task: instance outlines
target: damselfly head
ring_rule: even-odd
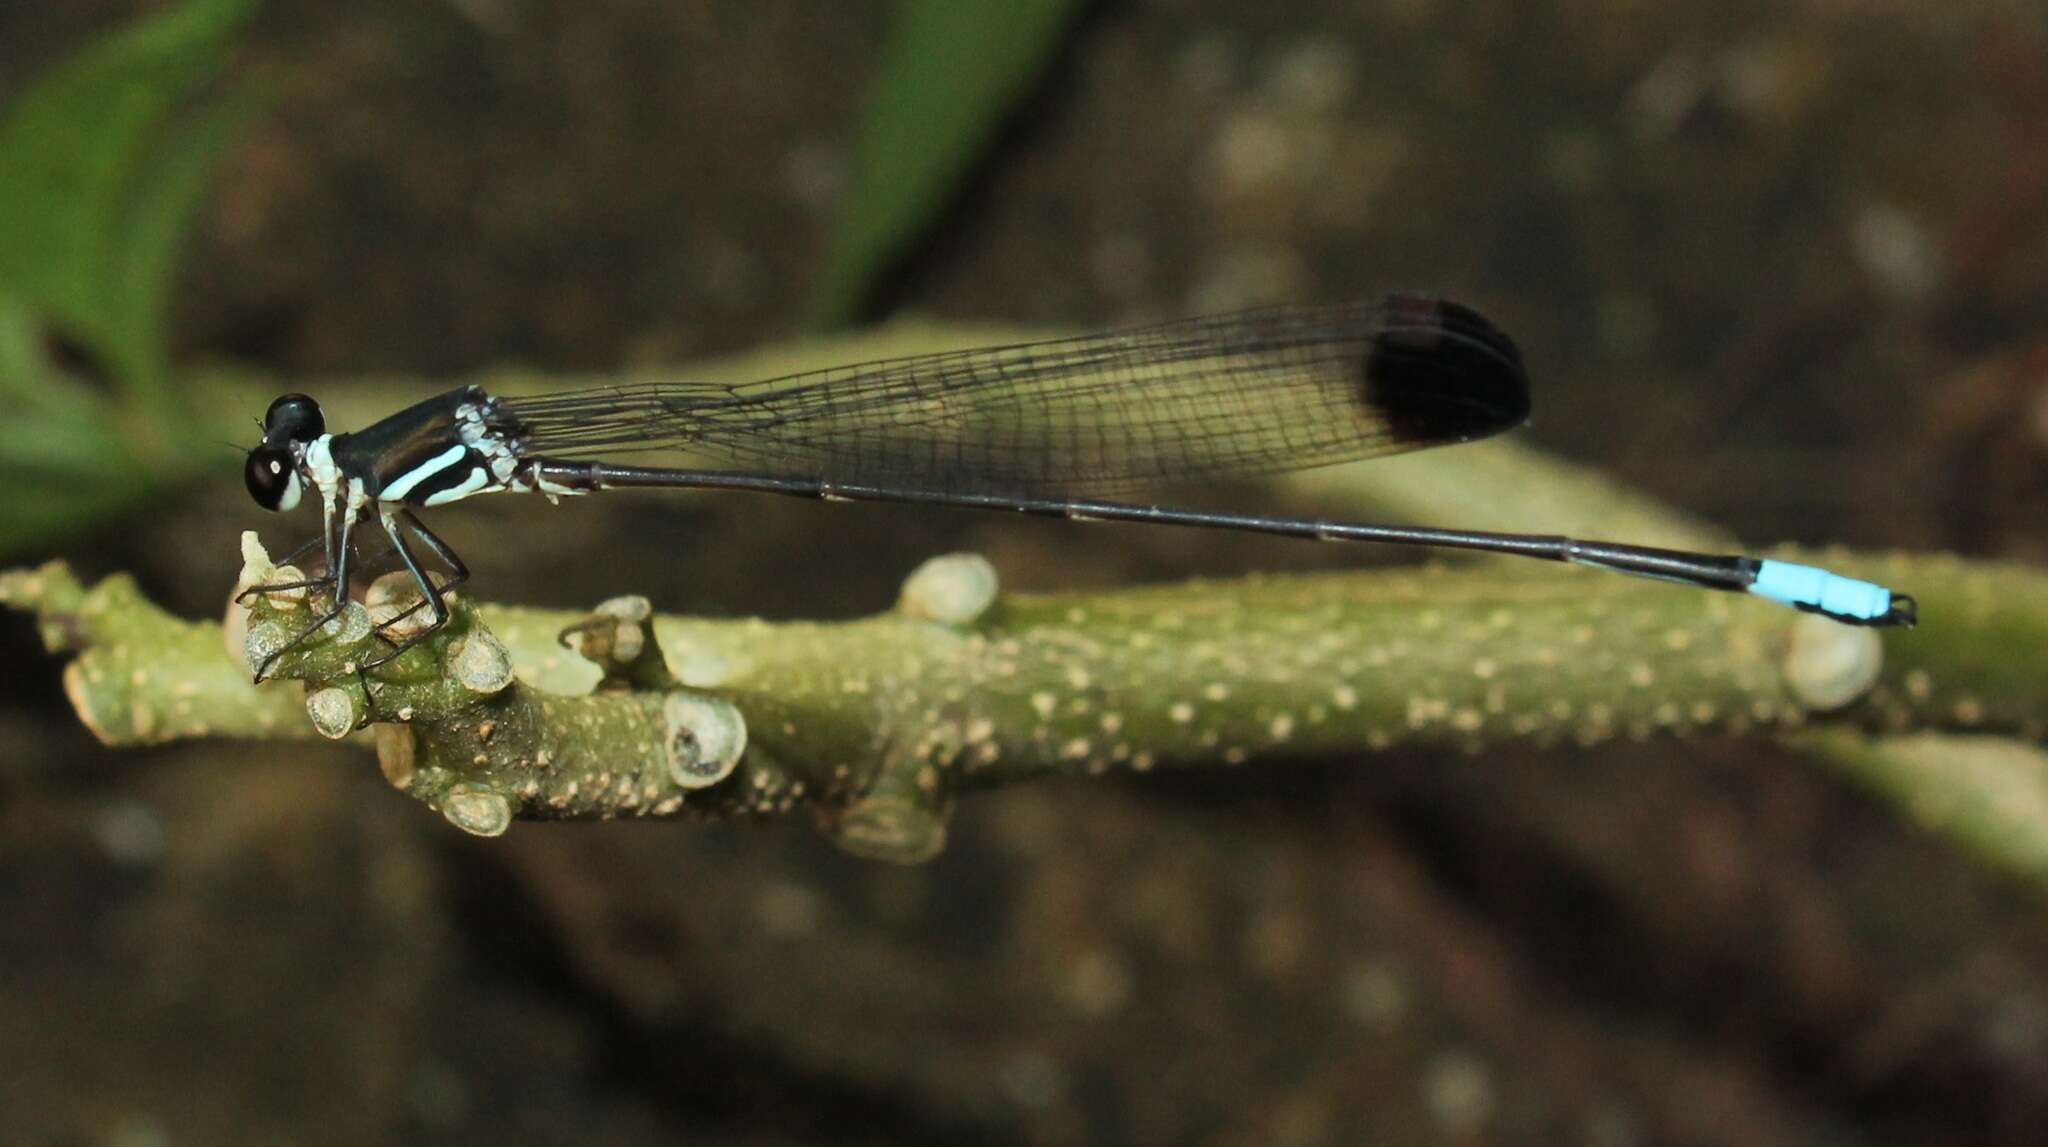
[[[281,396],[269,406],[263,421],[265,447],[283,447],[292,442],[309,443],[324,433],[324,417],[317,402],[309,396],[294,393]]]
[[[297,505],[302,493],[302,485],[290,448],[285,446],[263,445],[249,452],[245,469],[245,483],[254,500],[265,509],[280,512],[290,511]]]

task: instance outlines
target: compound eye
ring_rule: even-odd
[[[265,509],[278,512],[289,511],[297,505],[302,492],[300,480],[289,453],[284,449],[265,446],[250,452],[245,470],[245,481],[253,499]]]
[[[317,402],[304,394],[287,394],[274,400],[263,419],[266,445],[275,446],[290,442],[310,442],[324,433],[324,417]]]

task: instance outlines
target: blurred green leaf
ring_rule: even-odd
[[[0,399],[7,415],[0,419],[0,555],[84,526],[149,495],[177,470],[175,466],[150,465],[123,435],[122,403],[63,374],[46,353],[37,316],[21,302],[0,295]]]
[[[267,101],[252,91],[237,92],[195,112],[153,168],[147,193],[137,198],[121,225],[116,256],[119,269],[107,285],[106,297],[112,346],[131,357],[118,360],[131,378],[159,385],[169,380],[170,323],[177,262],[221,155]]]
[[[258,104],[247,92],[203,94],[261,0],[195,0],[107,37],[40,77],[0,120],[0,402],[0,553],[36,544],[137,504],[188,472],[211,418],[172,390],[167,329],[177,255],[218,158]],[[49,354],[47,332],[61,333],[89,354],[115,385],[107,390],[68,374]]]
[[[97,356],[122,384],[154,401],[166,387],[168,372],[164,317],[171,261],[206,177],[247,104],[230,100],[231,113],[217,105],[182,123],[178,114],[195,91],[219,73],[238,33],[253,13],[259,0],[197,0],[114,34],[54,69],[15,102],[0,130],[0,291],[13,295]]]
[[[35,378],[43,368],[43,356],[34,315],[27,306],[19,301],[0,293],[0,396],[7,400],[7,409],[18,413],[41,393]]]
[[[837,326],[853,318],[879,275],[922,234],[947,204],[1006,117],[1033,88],[1085,0],[897,0],[890,33],[858,137],[848,196],[837,222],[830,252],[806,305],[806,323],[814,328]]]

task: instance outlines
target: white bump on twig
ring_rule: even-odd
[[[905,615],[951,625],[965,625],[979,618],[994,601],[998,590],[997,574],[992,565],[980,555],[962,553],[939,556],[924,562],[904,582],[897,607]]]
[[[1874,630],[1844,625],[1819,616],[1807,615],[1795,622],[1783,667],[1787,685],[1800,703],[1810,709],[1825,711],[1841,708],[1862,697],[1876,682],[1883,667],[1883,642]],[[1761,713],[1758,720],[1769,719]]]
[[[667,729],[664,744],[671,781],[684,788],[695,789],[718,783],[731,774],[747,747],[747,729],[739,709],[718,699],[685,692],[673,692],[663,700],[663,718]]]
[[[479,629],[457,640],[448,653],[449,672],[459,684],[475,693],[490,695],[500,692],[513,682],[513,668],[509,651],[487,631]]]
[[[308,714],[317,732],[330,739],[337,740],[345,738],[356,727],[358,716],[353,694],[339,687],[328,687],[316,691],[307,696],[306,703]]]
[[[492,837],[501,835],[508,829],[512,816],[511,804],[504,795],[488,789],[467,785],[457,785],[450,789],[442,800],[442,813],[449,822],[463,831],[477,836]]]

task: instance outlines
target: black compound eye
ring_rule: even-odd
[[[281,448],[266,446],[250,451],[245,470],[245,481],[253,499],[266,510],[283,512],[295,508],[302,493],[300,481],[289,452]]]
[[[309,442],[324,433],[324,417],[317,402],[304,394],[287,394],[274,400],[263,419],[266,445],[275,446],[290,442]]]

